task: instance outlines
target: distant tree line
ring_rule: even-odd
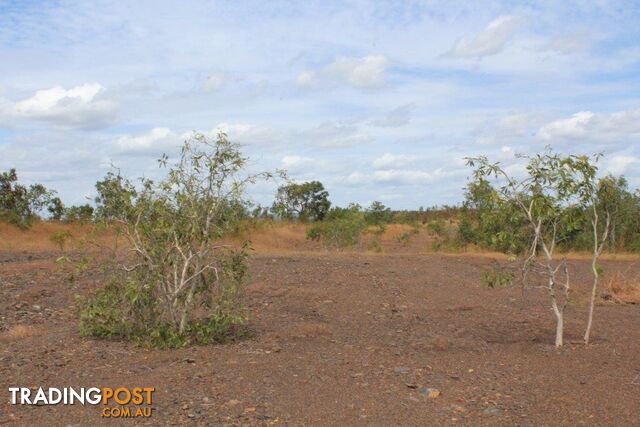
[[[295,183],[290,182],[278,187],[272,206],[251,205],[247,201],[233,207],[235,217],[259,219],[264,218],[310,223],[315,229],[310,234],[310,238],[320,239],[320,229],[347,226],[357,234],[369,226],[393,223],[404,224],[426,224],[430,232],[440,238],[439,246],[461,248],[471,244],[484,249],[520,254],[526,251],[528,243],[526,236],[529,225],[515,202],[501,199],[498,189],[483,175],[468,182],[462,204],[452,206],[447,205],[407,210],[393,210],[377,200],[365,208],[355,203],[345,207],[332,206],[328,192],[320,181]],[[47,219],[57,221],[86,223],[96,221],[109,221],[129,215],[138,192],[135,185],[116,172],[110,172],[95,185],[96,195],[91,204],[65,206],[55,192],[40,184],[25,185],[20,183],[15,169],[0,173],[0,221],[10,222],[24,228],[38,220]],[[627,180],[622,176],[608,175],[597,180],[597,202],[600,210],[611,214],[610,234],[606,244],[607,251],[640,251],[640,191],[631,189]],[[593,243],[593,236],[589,228],[589,206],[576,206],[569,207],[558,229],[558,248],[565,251],[573,250],[578,251],[589,250]],[[318,223],[330,224],[322,226]]]

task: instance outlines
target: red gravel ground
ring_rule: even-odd
[[[531,292],[526,305],[518,288],[487,289],[479,279],[493,261],[487,257],[436,255],[337,254],[257,255],[251,262],[252,279],[245,296],[255,336],[234,343],[177,350],[148,350],[129,343],[81,338],[78,333],[74,294],[85,295],[100,284],[99,274],[87,273],[72,284],[55,263],[56,253],[0,252],[0,312],[4,325],[0,337],[0,424],[27,425],[117,425],[124,424],[183,425],[640,425],[640,306],[602,303],[596,307],[594,343],[586,348],[580,341],[586,319],[587,262],[572,262],[577,291],[567,311],[566,346],[558,351],[552,346],[554,325],[544,292]],[[10,406],[9,386],[50,387],[152,386],[156,388],[151,419],[119,420],[103,418],[97,406]],[[629,262],[603,262],[607,274],[629,267]],[[426,388],[438,389],[440,396],[429,399]]]

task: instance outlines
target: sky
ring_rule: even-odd
[[[356,202],[366,206],[376,199],[397,210],[460,203],[470,172],[463,158],[482,154],[520,170],[515,153],[534,154],[548,145],[563,153],[582,154],[604,153],[600,173],[624,174],[635,188],[640,182],[640,2],[610,1],[342,1],[99,1],[0,1],[0,171],[15,167],[22,182],[39,182],[57,191],[66,204],[84,203],[95,194],[94,183],[115,166],[126,176],[160,178],[156,160],[164,153],[174,158],[182,141],[195,131],[212,136],[223,130],[250,158],[249,171],[285,169],[294,181],[321,180],[336,205]],[[256,203],[270,204],[277,184],[262,182],[248,191]]]

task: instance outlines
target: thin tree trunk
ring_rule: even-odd
[[[598,215],[594,206],[594,218],[592,224],[594,239],[594,244],[591,268],[592,266],[593,279],[589,309],[588,320],[584,338],[585,345],[588,345],[590,340],[590,333],[592,328],[594,309],[597,292],[597,288],[599,279],[599,275],[597,263],[598,259],[601,254],[608,237],[609,228],[611,223],[610,219],[610,215],[607,211],[607,215],[601,241],[598,240],[599,237],[597,224],[598,220]]]
[[[592,263],[593,279],[593,283],[591,293],[589,311],[587,326],[585,331],[584,340],[585,344],[589,344],[591,328],[592,328],[594,308],[597,291],[598,280],[599,276],[597,269],[597,266],[594,259]]]
[[[557,321],[556,325],[556,329],[555,346],[560,348],[563,344],[563,312],[559,308],[555,298],[555,296],[552,300],[552,307]]]

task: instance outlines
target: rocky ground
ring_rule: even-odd
[[[0,424],[21,425],[119,425],[125,421],[102,418],[96,406],[10,406],[9,386],[155,386],[152,418],[129,420],[129,424],[180,425],[640,425],[640,306],[603,303],[597,306],[593,344],[586,348],[580,341],[586,318],[587,263],[572,262],[576,292],[567,313],[566,346],[558,351],[552,346],[554,325],[544,292],[529,292],[526,304],[518,288],[489,289],[481,283],[482,272],[494,263],[487,257],[436,255],[335,254],[257,255],[251,262],[252,279],[245,298],[255,336],[234,343],[176,350],[148,350],[129,343],[79,338],[74,295],[85,295],[101,283],[100,274],[87,272],[73,283],[55,261],[58,254],[13,252],[0,254]],[[628,267],[628,262],[604,262],[607,273]]]

